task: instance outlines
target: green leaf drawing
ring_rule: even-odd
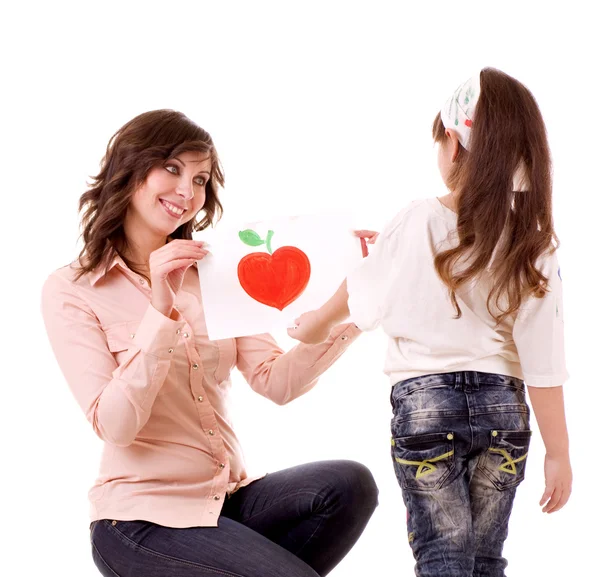
[[[249,229],[239,232],[239,236],[242,241],[246,244],[250,246],[259,246],[265,244],[265,241],[261,239],[260,235],[258,235],[254,230]]]

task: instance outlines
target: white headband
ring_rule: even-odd
[[[471,130],[475,109],[480,93],[480,73],[474,76],[459,86],[453,94],[446,102],[444,106],[441,110],[441,119],[445,128],[453,130],[458,134],[459,141],[464,148],[468,150]],[[513,179],[513,191],[524,191],[529,189],[529,185],[524,162],[521,160],[515,172]]]
[[[468,151],[470,135],[475,109],[480,93],[480,77],[479,73],[459,86],[441,109],[441,119],[446,129],[451,129],[457,132],[461,145]]]

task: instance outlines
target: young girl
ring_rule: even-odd
[[[321,309],[302,315],[289,335],[309,344],[325,340],[334,324],[350,315],[360,329],[371,330],[380,325],[390,338],[385,369],[393,386],[392,458],[408,512],[408,536],[416,561],[416,574],[421,577],[504,576],[506,562],[501,554],[517,486],[523,480],[531,433],[524,385],[525,381],[546,448],[545,472],[546,488],[541,503],[544,512],[559,511],[569,498],[572,480],[562,388],[567,376],[564,357],[562,293],[551,207],[551,163],[544,122],[532,94],[522,84],[498,70],[486,69],[457,88],[433,122],[433,139],[439,144],[438,167],[450,193],[444,197],[415,202],[398,214],[385,229],[371,254]]]

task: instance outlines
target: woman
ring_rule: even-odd
[[[122,127],[111,139],[98,176],[80,199],[84,247],[77,262],[55,271],[44,284],[42,310],[52,347],[69,386],[98,436],[105,442],[99,477],[90,492],[93,559],[102,575],[155,576],[174,575],[185,577],[221,574],[265,577],[326,575],[347,553],[363,531],[377,503],[377,489],[369,470],[360,464],[347,461],[312,463],[253,479],[247,477],[241,450],[227,413],[231,369],[237,367],[255,391],[281,405],[311,390],[320,374],[338,358],[361,332],[352,324],[337,326],[323,345],[300,345],[285,354],[268,334],[217,341],[208,341],[195,262],[209,253],[202,242],[191,240],[192,230],[201,230],[218,220],[222,209],[216,193],[225,180],[211,136],[178,111],[161,110],[141,114]],[[374,233],[362,232],[358,235],[372,239]]]

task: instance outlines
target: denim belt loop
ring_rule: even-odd
[[[464,371],[464,383],[465,381],[464,391],[468,393],[479,390],[479,374],[475,371]]]
[[[463,373],[461,372],[456,372],[454,373],[455,379],[454,388],[457,390],[462,390],[463,388]]]

